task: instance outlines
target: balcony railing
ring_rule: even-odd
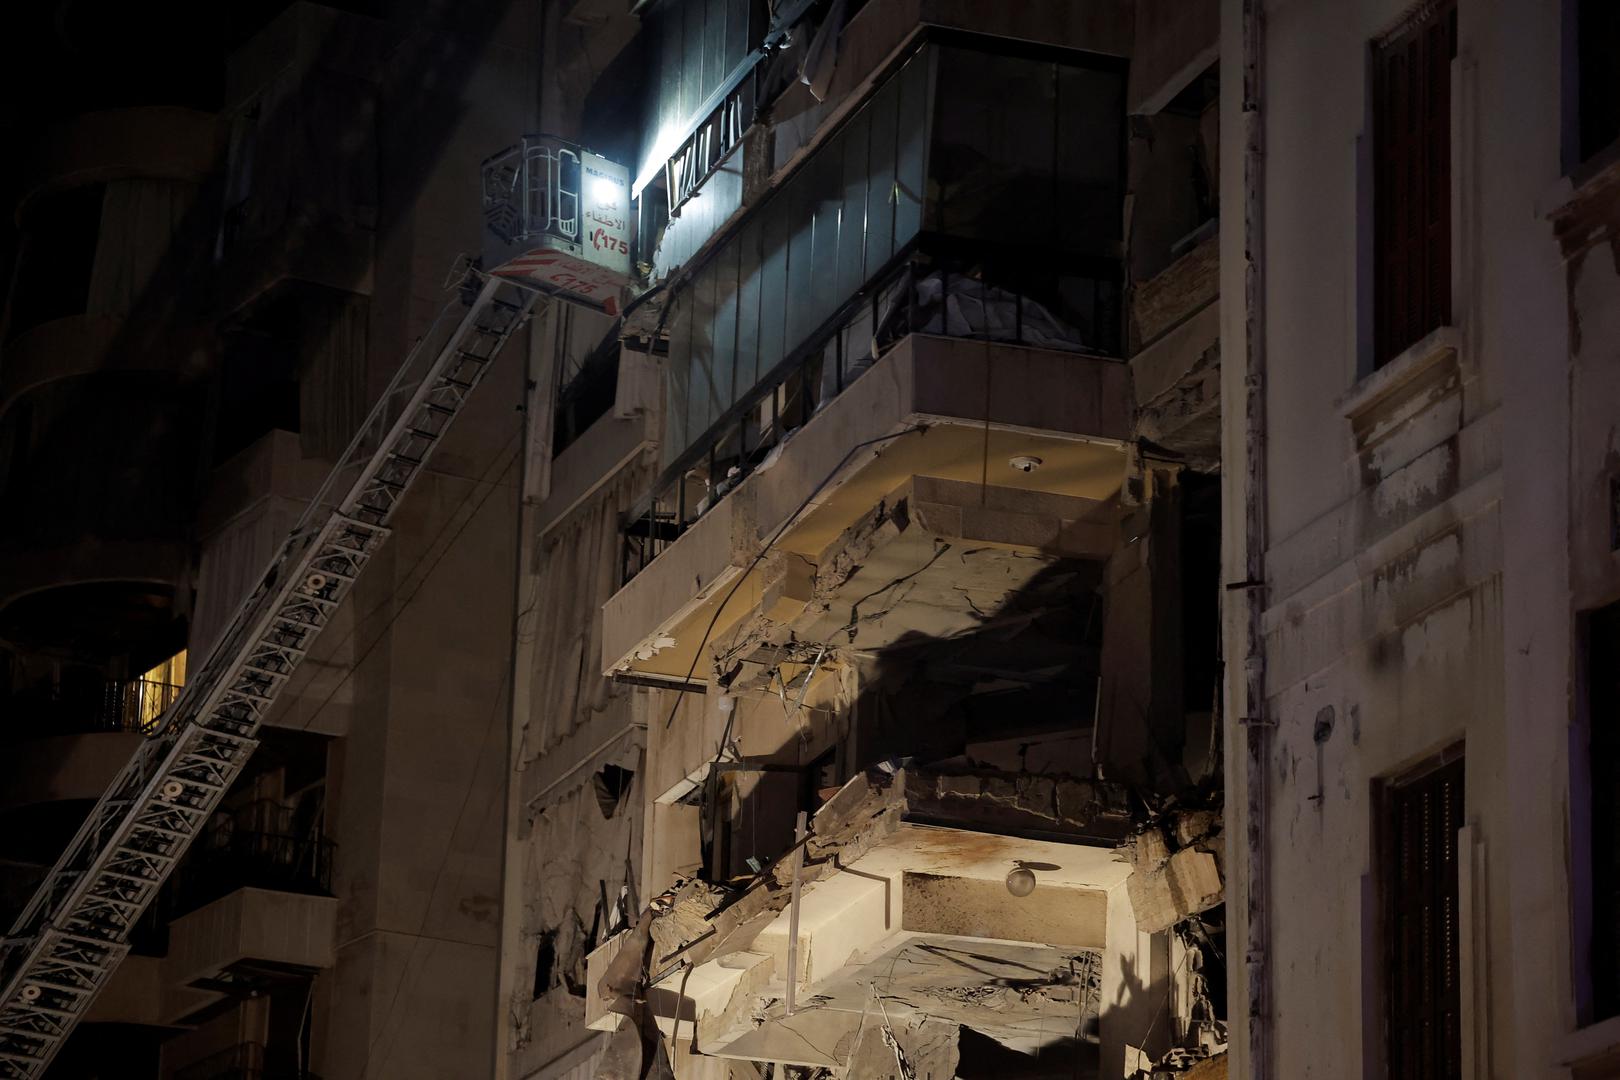
[[[106,703],[103,712],[103,721],[114,730],[150,734],[156,730],[159,719],[165,710],[177,700],[183,688],[177,684],[145,679],[139,679],[109,684]]]
[[[116,680],[89,679],[28,687],[12,694],[5,705],[5,714],[15,721],[6,725],[8,737],[19,738],[104,732],[150,734],[156,731],[161,714],[180,696],[182,685],[146,679]]]
[[[219,815],[207,829],[178,871],[174,915],[191,911],[245,886],[313,895],[331,895],[333,854],[336,846],[316,829],[295,825],[293,810],[272,801],[254,802],[228,816]]]
[[[1071,257],[1061,271],[1070,295],[1084,292],[1082,328],[1035,297],[1050,291],[1041,285],[1059,274],[1036,255],[1026,259],[926,235],[895,259],[890,268],[843,306],[820,330],[730,408],[665,469],[649,495],[625,518],[621,584],[637,574],[766,460],[780,445],[909,333],[922,333],[1115,357],[1119,355],[1119,262],[1100,258],[1083,267]]]
[[[321,1080],[317,1075],[293,1063],[280,1060],[283,1056],[267,1050],[263,1044],[250,1042],[237,1045],[199,1060],[174,1072],[174,1080]]]

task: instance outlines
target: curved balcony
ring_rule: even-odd
[[[4,362],[0,366],[0,415],[32,392],[50,383],[105,371],[178,372],[193,361],[199,350],[206,349],[211,341],[211,331],[199,326],[183,337],[166,330],[166,348],[155,350],[119,348],[128,338],[128,321],[121,316],[87,313],[51,319],[22,331],[3,347]]]
[[[85,113],[55,126],[38,144],[23,166],[16,211],[20,220],[30,201],[50,189],[79,186],[128,177],[161,178],[199,183],[216,169],[224,146],[219,121],[214,114],[178,107],[136,107]]]
[[[173,603],[175,586],[189,575],[187,536],[196,454],[195,408],[174,377],[152,372],[111,372],[50,381],[15,399],[0,416],[0,444],[9,450],[0,480],[0,517],[9,523],[0,547],[0,632],[22,647],[61,649],[95,664],[132,648],[141,653],[174,634],[177,617]]]
[[[172,305],[208,254],[216,215],[199,193],[219,165],[221,145],[216,117],[184,108],[138,108],[86,114],[68,119],[41,140],[23,167],[15,213],[20,239],[0,363],[0,516],[10,524],[0,544],[0,631],[23,648],[51,648],[97,664],[119,654],[121,642],[173,631],[173,592],[189,570],[186,529],[192,499],[203,388],[185,373],[198,368],[212,334]]]

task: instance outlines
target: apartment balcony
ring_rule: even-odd
[[[177,107],[136,107],[83,113],[57,125],[44,137],[26,162],[18,189],[22,205],[46,192],[66,186],[100,182],[125,177],[169,177],[199,184],[217,168],[222,136],[216,115]]]
[[[814,90],[797,79],[784,87],[771,82],[768,58],[787,32],[814,37],[818,27],[795,24],[809,5],[780,4],[781,21],[748,20],[748,4],[706,5],[700,2],[662,5],[644,21],[657,85],[650,107],[653,131],[635,168],[634,192],[656,210],[643,218],[642,235],[663,234],[658,248],[644,253],[657,278],[703,256],[710,244],[742,210],[783,180],[868,101],[902,60],[930,41],[1033,43],[1094,58],[1123,58],[1131,54],[1131,3],[1121,0],[1078,5],[1058,0],[1029,0],[1015,4],[989,4],[944,0],[877,0],[861,5],[837,37],[835,65]],[[689,27],[704,25],[705,15],[724,20],[724,34],[693,33]],[[758,130],[743,127],[757,113],[764,118]],[[713,43],[723,36],[721,55],[714,55]],[[925,117],[918,115],[912,128],[926,127]]]
[[[14,687],[0,702],[0,859],[10,865],[9,878],[0,890],[0,923],[19,906],[80,825],[87,810],[143,740],[157,728],[164,710],[179,697],[184,669],[184,653],[133,679],[108,680],[102,670],[60,663],[47,664],[55,678],[40,678],[21,657],[15,658],[10,674]]]
[[[162,956],[133,956],[115,972],[90,1019],[101,1022],[172,1026],[190,1023],[228,999],[258,996],[286,981],[307,980],[313,973],[331,968],[335,962],[335,929],[339,901],[334,897],[253,887],[239,887],[167,923],[167,950]]]
[[[231,1000],[258,996],[334,966],[338,902],[331,890],[335,845],[318,831],[294,822],[293,810],[267,799],[220,814],[193,846],[143,922],[148,955],[133,956],[116,971],[90,1019],[110,1023],[172,1026],[192,1022]]]
[[[731,430],[715,430],[697,467],[677,471],[626,524],[626,583],[604,606],[603,669],[674,683],[707,681],[712,672],[698,649],[721,640],[751,613],[794,627],[800,641],[841,640],[859,647],[880,647],[914,627],[942,635],[975,622],[1054,559],[1102,560],[1118,542],[1116,499],[1125,475],[1131,399],[1127,367],[1108,357],[985,339],[913,331],[901,337],[844,389],[817,403],[814,388],[844,379],[833,364],[785,379]],[[903,616],[843,629],[850,605],[864,590],[912,573],[910,596],[934,609],[922,624]],[[758,446],[746,436],[767,409],[785,436]],[[944,543],[960,553],[941,563],[934,555]],[[801,410],[792,427],[782,427],[780,416]]]
[[[224,202],[216,246],[217,275],[213,292],[221,311],[235,312],[289,279],[368,296],[372,290],[379,175],[376,109],[384,59],[395,37],[384,22],[315,3],[293,3],[230,58],[225,113],[230,135]]]
[[[278,803],[262,800],[218,818],[197,842],[177,872],[172,905],[175,914],[191,912],[239,889],[257,889],[321,897],[332,896],[332,868],[335,844],[321,834],[295,826],[292,811]]]
[[[177,682],[145,677],[126,680],[109,680],[101,678],[33,686],[10,695],[6,703],[6,722],[0,734],[0,743],[18,743],[40,738],[105,733],[149,735],[156,731],[161,714],[178,699],[183,686]]]
[[[1093,54],[1036,59],[985,36],[914,39],[902,33],[905,47],[778,184],[672,281],[659,318],[669,337],[660,482],[625,527],[624,589],[607,604],[603,662],[607,670],[669,682],[706,681],[699,652],[755,613],[800,642],[825,642],[839,627],[811,622],[903,566],[916,574],[906,592],[945,613],[911,628],[944,635],[996,609],[1055,560],[1100,562],[1112,551],[1132,410],[1129,372],[1123,364],[1120,238],[1122,64]],[[864,621],[845,645],[885,647],[909,622],[897,614],[884,628]],[[919,564],[942,544],[958,552],[936,566]],[[959,584],[974,603],[939,603]],[[889,553],[874,560],[869,540]]]
[[[183,109],[147,108],[81,114],[45,136],[19,179],[18,255],[0,349],[0,443],[9,447],[0,475],[0,517],[10,526],[0,540],[0,634],[27,647],[66,647],[111,655],[110,639],[126,634],[139,639],[172,612],[175,586],[186,578],[189,556],[184,533],[200,404],[184,377],[211,349],[212,330],[177,298],[195,296],[193,273],[206,259],[215,213],[202,197],[221,148],[216,117]]]

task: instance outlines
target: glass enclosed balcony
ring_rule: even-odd
[[[1112,60],[930,44],[914,53],[674,291],[665,320],[669,343],[662,478],[627,524],[625,578],[633,575],[897,340],[909,333],[928,333],[1113,357],[1120,355],[1123,68]]]

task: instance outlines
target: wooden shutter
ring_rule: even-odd
[[[1396,30],[1374,44],[1373,69],[1374,97],[1375,362],[1380,366],[1438,326],[1449,324],[1451,317],[1451,223],[1450,66],[1456,52],[1456,0],[1425,4]]]
[[[1383,871],[1386,909],[1389,1080],[1445,1080],[1461,1078],[1461,995],[1459,983],[1459,954],[1457,833],[1463,818],[1463,761],[1459,759],[1409,781],[1390,786],[1386,794]]]

